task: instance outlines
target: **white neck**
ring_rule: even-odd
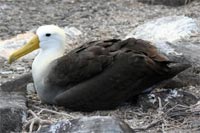
[[[50,48],[44,50],[42,49],[41,48],[39,53],[36,57],[33,62],[32,66],[32,70],[33,78],[35,83],[39,82],[43,82],[42,81],[45,76],[45,74],[48,70],[50,63],[54,60],[62,56],[63,56],[64,52],[64,46],[63,48],[59,47],[55,48],[57,47],[54,47]]]

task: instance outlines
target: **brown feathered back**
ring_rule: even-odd
[[[86,110],[109,109],[115,107],[128,99],[137,95],[156,84],[164,80],[171,78],[180,72],[184,70],[190,66],[176,63],[172,68],[167,65],[172,62],[166,57],[158,53],[156,47],[150,44],[150,42],[133,38],[125,40],[114,39],[102,41],[95,41],[83,44],[83,45],[73,50],[66,55],[58,59],[51,63],[51,70],[48,75],[45,81],[50,89],[58,89],[61,93],[55,97],[55,103],[59,105],[63,105],[71,109],[78,110]]]

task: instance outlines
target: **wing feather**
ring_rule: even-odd
[[[168,58],[158,53],[156,47],[152,46],[150,42],[138,39],[131,38],[126,40],[122,41],[118,39],[113,39],[102,41],[95,41],[83,44],[83,45],[71,51],[71,52],[64,56],[56,60],[51,63],[51,70],[48,75],[46,81],[49,85],[53,85],[63,87],[65,87],[65,89],[68,89],[78,84],[96,76],[97,75],[103,72],[107,67],[111,65],[115,62],[115,58],[114,57],[119,54],[130,52],[143,55],[148,58],[147,59],[147,64],[148,62],[150,68],[155,70],[158,73],[162,73],[163,69],[163,65],[161,68],[160,66],[162,63],[169,62]],[[159,62],[161,63],[156,63]]]

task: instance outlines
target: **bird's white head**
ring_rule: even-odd
[[[65,34],[64,30],[58,27],[59,26],[51,25],[46,25],[39,27],[36,32],[36,35],[26,44],[21,48],[15,52],[9,57],[9,61],[7,62],[11,63],[21,57],[39,48],[42,50],[40,51],[51,51],[48,53],[53,52],[51,53],[56,55],[54,56],[58,56],[63,55],[64,51],[65,41]]]
[[[64,48],[65,40],[65,34],[64,30],[58,27],[59,26],[51,25],[46,25],[39,27],[36,32],[37,35],[39,39],[40,43],[39,42],[39,47],[43,50],[49,49],[52,48],[56,49],[57,48],[62,48],[62,49]]]

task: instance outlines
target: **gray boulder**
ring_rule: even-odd
[[[83,117],[79,119],[75,119],[68,121],[60,121],[46,127],[42,127],[38,133],[77,133],[133,133],[134,131],[123,121],[117,118],[108,116],[93,116],[91,117]]]
[[[27,113],[26,114],[27,109],[26,104],[26,86],[28,82],[32,81],[32,78],[30,74],[29,74],[5,83],[0,86],[0,133],[20,132],[21,132],[23,124],[23,123],[26,119]]]

